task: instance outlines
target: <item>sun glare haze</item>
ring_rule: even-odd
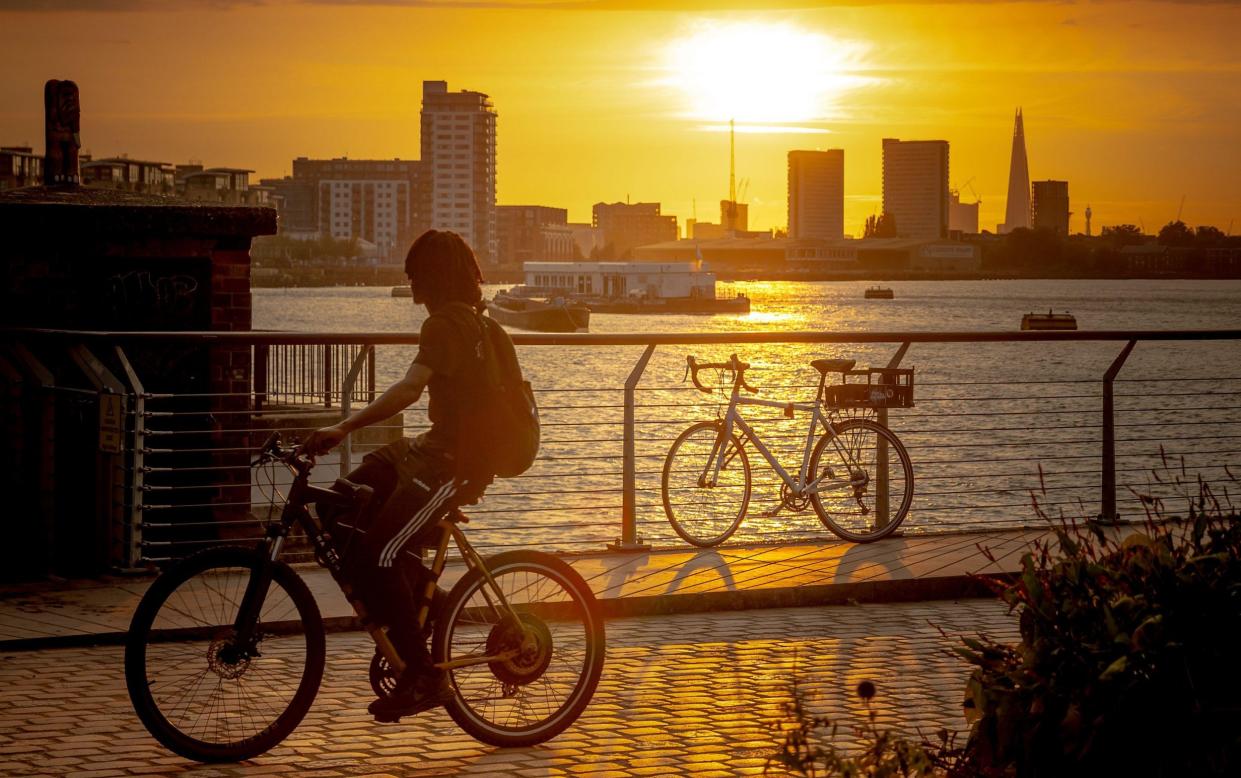
[[[665,65],[668,74],[664,82],[680,89],[686,98],[690,117],[711,122],[734,120],[740,123],[766,125],[769,131],[780,131],[779,125],[791,125],[789,131],[806,130],[796,124],[820,122],[836,114],[841,97],[872,80],[853,71],[866,48],[860,43],[838,39],[788,23],[746,22],[706,22],[696,25],[667,46]]]

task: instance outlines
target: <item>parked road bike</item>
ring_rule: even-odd
[[[695,423],[678,436],[667,454],[662,473],[662,500],[671,526],[687,543],[706,548],[724,542],[738,529],[751,503],[752,477],[748,448],[752,448],[767,461],[781,480],[780,503],[765,514],[773,517],[781,510],[800,512],[811,506],[824,525],[842,539],[858,543],[874,541],[894,533],[907,515],[914,495],[914,477],[909,457],[899,438],[884,425],[867,418],[843,418],[841,408],[871,408],[912,405],[912,370],[877,368],[854,370],[855,360],[821,359],[810,363],[820,374],[814,403],[789,402],[742,396],[741,392],[758,393],[744,378],[750,366],[733,355],[724,363],[702,363],[688,355],[688,371],[697,390],[710,394],[717,390],[699,381],[700,370],[717,370],[723,386],[731,375],[730,400],[720,418]],[[780,408],[791,419],[796,411],[810,413],[800,468],[792,475],[784,469],[753,427],[740,414],[740,405]],[[840,373],[840,384],[828,384],[828,374]],[[848,383],[849,377],[866,377],[866,382]]]
[[[255,465],[287,466],[293,476],[286,505],[256,547],[222,546],[206,550],[174,564],[152,584],[135,611],[126,641],[125,668],[129,694],[140,720],[158,741],[183,757],[206,762],[241,760],[262,754],[282,741],[299,724],[316,697],[324,669],[326,646],[324,624],[311,590],[280,554],[294,529],[303,531],[319,563],[331,571],[377,646],[370,667],[370,684],[378,695],[390,694],[404,664],[383,627],[372,621],[341,576],[341,549],[331,533],[307,507],[313,504],[360,510],[373,492],[340,478],[332,490],[310,485],[308,478],[315,461],[271,436],[260,450]],[[454,695],[445,707],[455,722],[476,739],[495,746],[526,746],[546,741],[569,727],[587,706],[599,681],[605,654],[605,632],[600,610],[590,587],[571,566],[551,555],[528,550],[506,552],[484,559],[472,548],[461,527],[468,518],[455,509],[437,526],[440,533],[431,568],[437,581],[444,568],[451,539],[468,569],[437,607],[425,603],[415,617],[420,628],[432,624],[431,657],[436,666],[448,672]],[[435,581],[427,586],[426,603],[434,602]]]

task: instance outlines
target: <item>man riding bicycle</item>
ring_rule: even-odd
[[[431,573],[406,552],[420,546],[419,536],[455,507],[478,501],[493,476],[472,463],[461,434],[462,421],[471,410],[466,404],[482,374],[478,364],[482,358],[482,276],[473,252],[460,236],[453,232],[429,230],[413,242],[404,263],[415,303],[425,305],[430,315],[420,329],[419,350],[404,377],[364,408],[339,423],[313,432],[301,446],[311,456],[328,452],[353,431],[387,419],[416,402],[427,388],[430,430],[410,439],[403,438],[365,456],[361,465],[347,475],[349,481],[371,487],[375,493],[360,515],[347,518],[359,537],[351,544],[343,562],[345,582],[353,588],[371,615],[389,628],[388,635],[407,665],[390,696],[374,700],[368,709],[378,721],[393,721],[443,704],[452,694],[446,673],[432,666],[425,635],[415,625],[414,616],[423,604]]]

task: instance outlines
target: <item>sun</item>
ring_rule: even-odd
[[[717,122],[733,119],[744,125],[792,125],[826,121],[836,113],[840,99],[848,92],[874,80],[857,72],[866,47],[856,42],[844,41],[788,23],[732,22],[726,23],[704,22],[667,46],[664,67],[668,76],[662,80],[685,94],[691,118]]]

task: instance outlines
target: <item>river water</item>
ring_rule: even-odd
[[[1038,523],[1030,492],[1048,514],[1087,515],[1098,513],[1101,377],[1124,343],[913,344],[901,364],[915,369],[916,407],[891,412],[889,422],[910,451],[917,485],[908,533]],[[1069,311],[1083,330],[1223,329],[1241,327],[1241,281],[1157,280],[892,281],[894,300],[865,300],[865,282],[752,282],[735,284],[753,299],[749,315],[591,316],[593,333],[844,331],[1013,331],[1027,311]],[[540,401],[545,440],[540,460],[527,475],[492,485],[485,502],[470,511],[478,539],[491,546],[531,545],[562,550],[594,550],[620,533],[623,383],[643,351],[641,346],[521,347],[518,355]],[[1139,343],[1117,380],[1117,449],[1122,513],[1131,516],[1141,509],[1131,489],[1173,498],[1164,459],[1217,481],[1227,462],[1236,462],[1241,421],[1238,383],[1241,342]],[[636,433],[638,533],[655,544],[678,543],[663,515],[658,480],[668,445],[689,422],[716,416],[721,398],[702,395],[683,382],[686,353],[714,361],[735,352],[755,367],[748,377],[768,399],[811,400],[817,375],[807,364],[812,358],[845,357],[864,365],[884,366],[895,351],[895,344],[740,344],[733,346],[658,347],[639,384]],[[417,332],[426,312],[407,298],[392,298],[388,288],[254,289],[254,328],[327,332]],[[825,533],[813,512],[759,516],[778,503],[778,483],[759,457],[751,456],[756,481],[750,512],[735,540],[787,540]],[[807,419],[746,410],[789,469],[799,464]],[[402,374],[417,348],[392,346],[378,348],[377,382],[383,387]],[[405,414],[406,435],[426,426],[418,407]]]

